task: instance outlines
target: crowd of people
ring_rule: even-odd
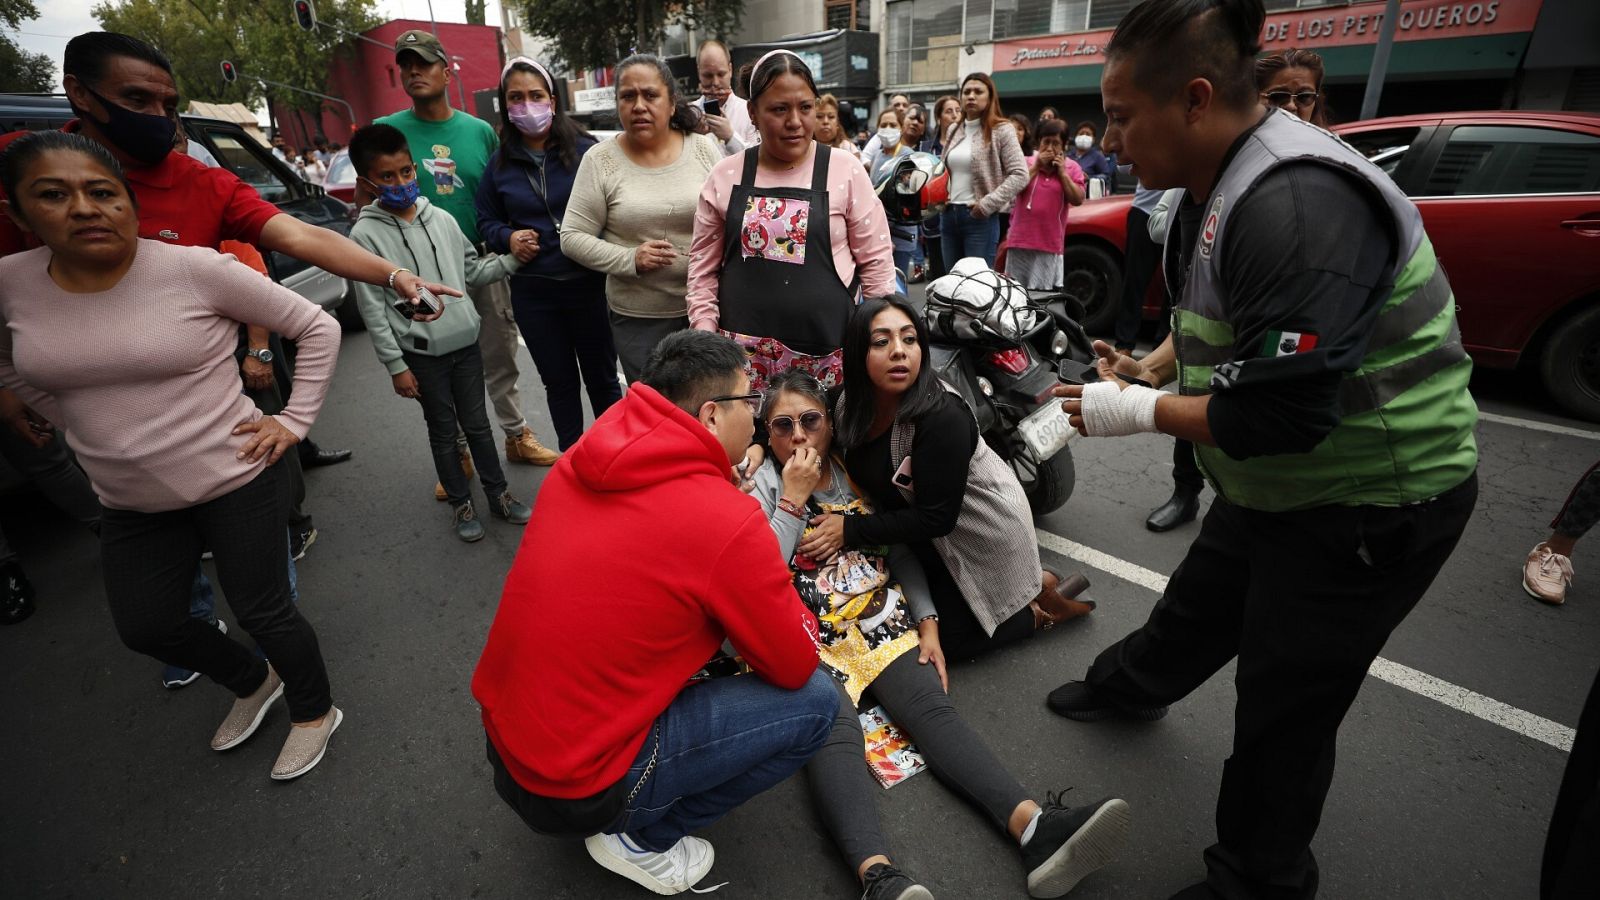
[[[0,444],[66,513],[98,533],[108,606],[121,641],[164,664],[168,687],[210,676],[234,697],[209,746],[223,752],[251,738],[281,696],[292,724],[270,777],[294,780],[320,763],[343,719],[313,626],[298,606],[295,562],[308,544],[299,458],[333,376],[339,329],[314,305],[267,278],[260,252],[282,252],[346,277],[395,394],[416,401],[454,536],[482,539],[473,475],[489,515],[524,531],[473,679],[496,793],[537,833],[582,840],[595,863],[658,894],[692,891],[714,866],[713,846],[694,834],[803,768],[818,817],[868,900],[927,900],[933,892],[896,863],[865,764],[858,704],[872,695],[919,744],[933,773],[1015,844],[1030,896],[1058,898],[1117,857],[1132,827],[1129,803],[1115,796],[1074,804],[1024,787],[953,705],[949,669],[1093,612],[1082,575],[1045,569],[1021,485],[929,363],[927,326],[896,280],[936,276],[964,258],[1002,268],[1030,288],[1060,287],[1069,209],[1115,186],[1119,156],[1141,182],[1129,268],[1170,272],[1171,328],[1139,359],[1126,323],[1097,347],[1100,382],[1055,389],[1075,428],[1092,437],[1163,433],[1177,439],[1174,499],[1147,523],[1162,531],[1195,517],[1201,483],[1218,493],[1197,539],[1145,623],[1048,696],[1048,708],[1072,721],[1153,720],[1237,658],[1234,752],[1224,768],[1205,878],[1175,898],[1314,897],[1319,877],[1310,846],[1332,777],[1337,730],[1378,650],[1431,584],[1464,529],[1477,495],[1475,417],[1448,284],[1414,206],[1362,157],[1324,130],[1320,59],[1295,49],[1258,60],[1261,0],[1148,0],[1125,17],[1106,49],[1106,126],[1004,115],[995,81],[977,72],[928,107],[893,96],[860,147],[800,56],[775,49],[738,74],[726,46],[708,40],[697,55],[701,96],[690,103],[660,57],[637,53],[614,68],[620,135],[599,142],[579,125],[543,62],[515,56],[500,73],[498,128],[448,105],[449,55],[430,32],[401,34],[394,57],[413,105],[355,131],[347,150],[366,203],[347,239],[287,217],[228,172],[188,155],[170,62],[143,41],[100,31],[72,39],[62,66],[76,120],[63,130],[0,137],[0,180],[9,224],[0,229]],[[1545,602],[1562,602],[1577,538],[1600,516],[1593,472],[1525,564],[1524,587]],[[931,154],[949,173],[949,206],[924,225],[889,221],[877,187],[913,154]],[[1546,867],[1556,885],[1591,827],[1587,768],[1564,783]],[[543,381],[558,450],[534,437],[516,388],[519,332]],[[34,611],[26,580],[2,545],[8,625]],[[506,462],[551,467],[532,506],[512,492]],[[273,148],[314,182],[336,146]],[[631,548],[592,570],[574,601],[569,562],[612,544]],[[207,557],[249,646],[217,620],[201,558]],[[1574,767],[1600,756],[1591,733],[1573,750]],[[662,528],[668,514],[692,508],[695,528]],[[1315,223],[1295,197],[1319,196]]]

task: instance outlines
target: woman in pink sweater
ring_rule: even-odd
[[[811,72],[799,57],[788,51],[773,51],[760,59],[751,76],[749,107],[762,139],[758,146],[723,160],[712,169],[700,194],[694,224],[687,301],[692,328],[718,330],[740,343],[751,357],[752,389],[763,389],[769,376],[800,367],[830,386],[841,382],[840,353],[845,325],[860,296],[880,296],[895,293],[891,240],[886,215],[861,164],[847,151],[824,146],[813,139],[818,94]],[[825,217],[810,228],[812,218]]]
[[[212,677],[238,698],[210,742],[214,750],[229,750],[253,735],[274,700],[285,693],[293,726],[271,773],[276,780],[295,778],[318,764],[343,714],[333,706],[327,674],[313,628],[290,601],[287,568],[288,483],[278,460],[304,437],[322,403],[335,365],[339,336],[336,323],[313,304],[210,248],[182,247],[138,238],[137,204],[116,161],[102,146],[77,135],[44,131],[15,140],[0,159],[7,214],[45,246],[0,259],[0,382],[17,392],[35,411],[29,418],[61,424],[103,505],[101,540],[106,596],[118,633],[128,648]],[[240,323],[259,325],[299,342],[292,402],[279,415],[263,416],[243,393],[234,355]],[[188,612],[195,561],[206,548],[214,553],[218,575],[239,623],[260,645],[272,663]]]

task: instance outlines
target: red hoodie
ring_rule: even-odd
[[[555,466],[543,483],[472,682],[488,735],[515,781],[532,794],[553,798],[583,798],[609,787],[626,775],[654,721],[728,638],[760,677],[787,690],[802,687],[817,666],[816,621],[800,602],[772,531],[758,503],[730,483],[726,452],[704,426],[644,384],[635,384]]]

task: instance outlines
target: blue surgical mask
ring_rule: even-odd
[[[395,211],[401,211],[409,208],[416,203],[420,195],[420,189],[418,180],[414,179],[408,182],[397,185],[379,185],[368,180],[368,184],[375,190],[378,203],[385,208]]]

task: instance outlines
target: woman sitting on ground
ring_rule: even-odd
[[[1124,840],[1130,820],[1126,802],[1113,798],[1070,809],[1049,796],[1043,806],[1033,800],[952,706],[939,639],[939,621],[917,556],[901,546],[862,546],[822,559],[796,552],[809,518],[825,514],[854,517],[872,513],[832,450],[832,428],[822,385],[808,373],[792,369],[773,378],[764,407],[772,455],[757,473],[755,494],[769,518],[802,600],[818,618],[821,662],[837,681],[840,709],[828,741],[805,768],[818,811],[846,861],[863,883],[867,900],[932,898],[931,893],[892,865],[874,798],[879,791],[863,759],[864,734],[855,708],[868,689],[899,726],[910,734],[936,776],[974,804],[1019,844],[1032,897],[1058,897],[1110,860]]]
[[[871,298],[858,307],[845,330],[844,389],[837,406],[838,438],[849,474],[878,509],[871,515],[846,517],[829,513],[800,544],[802,554],[823,560],[846,548],[901,543],[909,545],[923,564],[941,623],[941,642],[950,659],[967,659],[1091,611],[1093,605],[1061,594],[1059,575],[1042,570],[1027,498],[1010,467],[981,439],[972,413],[957,393],[946,390],[924,360],[926,334],[922,319],[902,296]]]

